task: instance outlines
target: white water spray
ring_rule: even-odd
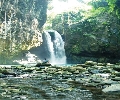
[[[44,32],[45,33],[45,37],[47,44],[46,42],[48,49],[48,50],[50,54],[50,58],[49,59],[50,63],[55,64],[66,64],[66,58],[64,46],[64,42],[60,34],[56,31],[52,30],[49,30]]]

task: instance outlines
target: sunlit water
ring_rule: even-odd
[[[120,100],[120,95],[118,94],[106,94],[101,91],[102,89],[95,87],[83,86],[85,85],[78,82],[72,81],[73,76],[74,77],[79,78],[79,76],[75,77],[77,76],[75,74],[71,75],[67,76],[67,77],[71,76],[69,77],[71,78],[66,78],[59,74],[59,75],[50,74],[46,73],[34,73],[36,72],[29,73],[21,72],[21,70],[14,69],[14,72],[20,73],[20,75],[15,77],[9,76],[5,78],[0,78],[0,86],[1,84],[0,91],[0,100]],[[67,66],[71,66],[70,64]]]

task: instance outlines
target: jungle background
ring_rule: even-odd
[[[67,56],[68,63],[76,63],[80,62],[82,63],[86,61],[87,60],[91,60],[101,62],[113,62],[111,63],[119,62],[120,52],[120,36],[119,38],[120,32],[120,1],[118,0],[93,0],[89,2],[86,4],[92,7],[88,10],[83,9],[82,10],[80,6],[68,11],[58,14],[53,17],[52,15],[48,16],[48,23],[51,23],[51,27],[61,33],[63,36],[65,43],[66,56]],[[84,2],[82,1],[78,0],[80,1],[78,2]],[[67,2],[68,0],[64,1]]]
[[[101,62],[109,62],[114,63],[119,62],[120,54],[120,1],[118,0],[92,0],[89,2],[87,2],[87,5],[91,7],[91,9],[85,10],[78,6],[73,9],[69,9],[63,12],[55,14],[53,13],[47,13],[52,11],[53,10],[53,6],[51,4],[53,0],[1,0],[0,3],[0,63],[3,64],[11,64],[13,60],[21,57],[24,56],[24,53],[34,47],[37,47],[41,45],[43,41],[42,40],[42,36],[43,30],[53,29],[59,32],[62,36],[64,40],[65,44],[65,49],[68,63],[82,63],[86,61],[87,60],[91,60]],[[84,0],[76,0],[79,2],[85,4]],[[59,1],[63,2],[67,2],[70,0],[59,0]]]

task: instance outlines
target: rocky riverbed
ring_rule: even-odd
[[[53,65],[55,66],[32,66],[16,65],[6,66],[1,65],[0,68],[0,86],[1,84],[0,91],[0,100],[120,100],[120,64],[100,63],[91,61],[87,61],[83,64],[78,64],[70,66],[59,66]]]

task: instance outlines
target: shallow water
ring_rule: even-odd
[[[60,67],[62,66],[65,67],[71,67],[77,64],[53,64],[51,65]]]
[[[119,92],[114,94],[103,93],[101,88],[100,87],[96,87],[86,86],[82,84],[75,81],[73,81],[72,77],[77,77],[74,75],[76,74],[74,74],[70,76],[64,77],[60,74],[59,75],[44,73],[42,73],[38,71],[38,72],[29,73],[21,72],[22,73],[18,76],[17,77],[9,76],[5,78],[0,78],[0,100],[120,100],[120,94]],[[80,77],[78,76],[77,76],[78,79]],[[17,71],[18,72],[21,70]]]
[[[0,100],[120,100],[120,95],[118,94],[106,94],[101,92],[101,89],[97,89],[92,87],[86,87],[77,83],[68,82],[68,81],[60,79],[58,80],[55,79],[55,76],[51,78],[54,78],[52,79],[45,79],[45,75],[41,77],[41,75],[36,76],[38,77],[29,77],[19,78],[21,77],[15,78],[11,77],[2,79],[0,79],[1,84],[0,93]]]
[[[42,100],[47,100],[45,99],[52,100],[83,100],[92,100],[92,94],[89,90],[83,89],[80,86],[76,88],[71,84],[72,85],[65,83],[67,82],[61,82],[58,80],[44,80],[39,77],[37,78],[10,78],[0,79],[5,82],[4,83],[1,87],[1,93],[0,100],[6,100],[4,99],[11,100]]]

